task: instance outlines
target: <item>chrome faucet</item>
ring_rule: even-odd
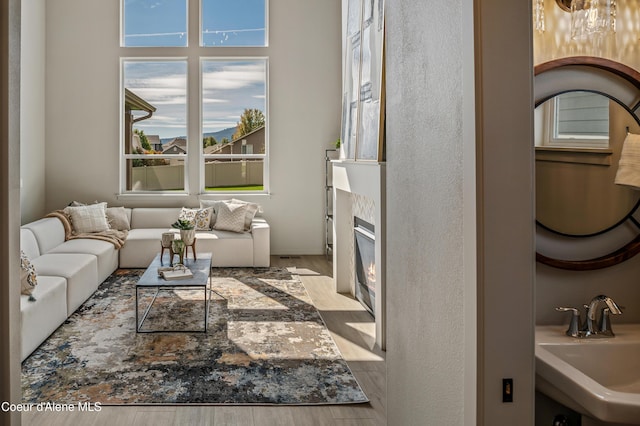
[[[569,327],[566,333],[568,336],[580,338],[595,337],[615,337],[611,328],[610,315],[617,315],[622,314],[622,310],[610,297],[603,295],[598,295],[593,298],[588,305],[584,305],[585,309],[585,320],[580,328],[580,313],[577,308],[567,307],[557,307],[556,310],[564,312],[569,311],[572,315]],[[601,310],[600,319],[596,327],[596,320],[597,308],[603,302],[607,305]]]
[[[593,334],[613,337],[614,334],[610,327],[609,314],[617,315],[622,314],[622,312],[618,305],[610,297],[603,295],[598,295],[593,298],[587,306],[585,323],[583,325],[582,331],[588,336]],[[596,308],[603,302],[606,304],[608,308],[603,308],[601,313],[600,326],[599,328],[593,326],[596,320]],[[602,329],[604,325],[607,329]],[[604,312],[608,309],[609,312]],[[606,321],[604,318],[606,315]]]

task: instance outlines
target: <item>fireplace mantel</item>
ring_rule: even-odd
[[[377,279],[376,284],[375,314],[376,330],[376,343],[384,350],[386,338],[385,334],[386,326],[385,308],[386,298],[385,272],[386,258],[386,164],[374,162],[361,162],[334,160],[332,164],[333,170],[334,242],[333,259],[334,279],[337,292],[355,295],[355,273],[353,265],[353,248],[354,232],[353,225],[354,207],[353,203],[354,195],[364,197],[372,202],[373,207],[372,218],[375,225],[376,252],[375,257]]]

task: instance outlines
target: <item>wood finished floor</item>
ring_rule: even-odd
[[[295,426],[318,425],[354,426],[358,425],[377,426],[386,424],[386,367],[384,355],[374,344],[375,327],[372,318],[354,298],[335,293],[332,278],[332,265],[322,256],[272,256],[272,266],[295,267],[340,350],[360,384],[370,400],[369,404],[318,406],[293,406],[287,407],[267,406],[146,406],[102,407],[100,412],[75,412],[47,413],[29,412],[22,415],[22,424],[30,426],[76,426],[147,425],[155,426],[192,425]]]

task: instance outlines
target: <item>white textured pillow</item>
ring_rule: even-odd
[[[251,223],[254,217],[260,210],[260,205],[256,203],[253,203],[237,199],[233,199],[229,200],[200,200],[200,208],[209,207],[213,207],[213,212],[211,222],[212,224],[216,223],[217,219],[217,215],[221,205],[224,204],[245,204],[247,207],[245,215],[244,228],[245,232],[251,228]]]
[[[68,207],[64,210],[70,217],[73,228],[75,233],[85,233],[102,232],[110,229],[106,215],[106,207],[107,203],[99,203],[85,206]]]
[[[186,220],[195,226],[195,230],[209,230],[210,226],[213,209],[214,208],[210,207],[199,209],[194,209],[183,207],[179,216],[179,220]]]
[[[237,204],[246,204],[247,208],[245,216],[245,222],[244,226],[245,230],[249,230],[251,227],[251,223],[253,219],[261,207],[258,204],[236,199],[232,199],[231,202]]]
[[[235,232],[244,232],[245,217],[247,208],[247,204],[233,203],[220,203],[217,214],[216,221],[214,225],[214,229],[219,230],[223,230]]]

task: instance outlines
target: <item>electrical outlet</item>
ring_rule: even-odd
[[[509,403],[513,402],[513,379],[511,378],[504,378],[502,381],[502,402],[505,403]]]

